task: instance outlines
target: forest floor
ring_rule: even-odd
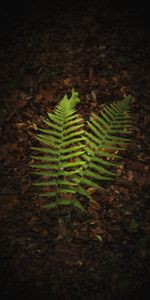
[[[100,300],[134,299],[138,300],[149,299],[148,288],[150,273],[150,264],[148,247],[150,243],[149,204],[150,196],[150,44],[148,34],[133,15],[124,16],[119,14],[103,15],[95,6],[84,9],[80,6],[73,12],[60,10],[56,16],[43,12],[22,17],[15,25],[13,29],[1,33],[0,63],[1,113],[0,121],[1,129],[1,150],[0,165],[1,175],[0,198],[0,249],[1,265],[0,278],[2,299],[12,298],[17,299],[61,299],[69,300],[80,299]],[[51,111],[66,92],[69,96],[73,87],[79,92],[81,101],[77,108],[80,114],[87,118],[91,113],[100,109],[102,105],[117,99],[122,99],[125,94],[132,94],[132,105],[133,127],[132,141],[119,164],[117,171],[118,175],[117,179],[102,191],[96,192],[94,196],[97,204],[88,204],[86,215],[74,209],[71,214],[71,219],[67,219],[68,209],[64,208],[59,211],[65,223],[58,224],[55,210],[48,210],[41,208],[41,200],[32,186],[33,176],[30,171],[32,147],[35,143],[35,135],[47,113]]]

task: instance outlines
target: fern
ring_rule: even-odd
[[[80,101],[78,94],[73,88],[72,95],[69,99],[66,94],[56,107],[53,113],[48,113],[48,118],[44,121],[49,129],[43,129],[39,128],[39,133],[36,137],[39,142],[44,145],[41,147],[32,147],[33,150],[38,151],[41,155],[31,157],[39,162],[31,166],[36,169],[33,173],[40,176],[43,180],[33,184],[49,190],[44,192],[40,195],[49,198],[50,202],[43,207],[50,208],[54,208],[63,205],[68,205],[75,206],[84,212],[85,209],[78,196],[79,194],[91,200],[91,196],[89,192],[89,188],[100,189],[104,181],[114,179],[115,173],[109,169],[117,167],[116,160],[119,156],[117,154],[119,150],[124,150],[130,141],[126,136],[130,131],[131,124],[130,109],[130,103],[131,97],[127,96],[122,100],[105,107],[100,115],[92,114],[89,121],[87,122],[88,130],[84,130],[84,123],[83,119],[77,112],[75,107]]]
[[[100,117],[94,114],[90,117],[90,121],[87,122],[89,127],[89,131],[86,131],[85,134],[87,138],[87,142],[83,156],[86,163],[83,168],[82,177],[81,183],[94,188],[100,188],[99,181],[112,180],[116,174],[109,170],[108,171],[108,167],[116,165],[109,161],[120,157],[116,153],[120,150],[125,150],[127,144],[131,140],[123,135],[130,132],[126,130],[131,127],[130,110],[129,104],[131,97],[127,96],[121,101],[115,102],[109,106],[105,107],[101,113]]]

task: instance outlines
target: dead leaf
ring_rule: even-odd
[[[132,170],[129,170],[128,174],[127,175],[128,177],[128,181],[131,182],[133,180],[134,176],[134,174]]]
[[[114,74],[111,78],[114,83],[117,84],[118,82],[118,77],[115,75]]]
[[[92,67],[90,65],[89,69],[88,80],[90,81],[94,81],[95,79],[95,73]]]
[[[51,89],[47,89],[45,90],[41,90],[41,93],[43,97],[46,101],[49,101],[53,99],[52,90]]]
[[[39,221],[39,218],[38,217],[33,215],[30,219],[28,223],[32,226],[33,225]]]
[[[43,97],[44,96],[40,93],[36,95],[35,98],[35,102],[39,103]]]
[[[104,88],[108,86],[108,80],[104,77],[100,78],[99,77],[98,81],[100,85],[100,86]]]
[[[31,186],[31,182],[25,182],[27,183],[23,183],[21,187],[21,190],[23,194],[29,190]]]
[[[113,204],[111,203],[115,200],[113,195],[108,195],[106,200],[109,204]]]
[[[64,80],[64,84],[67,86],[71,84],[71,79],[69,78],[65,78]]]
[[[40,234],[40,235],[44,237],[48,237],[49,233],[47,229],[46,228],[42,230]]]
[[[97,188],[88,188],[87,191],[89,194],[94,194],[97,190]]]

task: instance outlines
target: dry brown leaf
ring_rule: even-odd
[[[69,78],[65,78],[64,81],[64,83],[66,86],[71,84],[71,79]]]
[[[89,67],[89,71],[88,78],[89,81],[93,81],[95,78],[95,73],[92,67]]]
[[[118,82],[118,77],[115,75],[114,74],[111,78],[114,83],[117,84]]]
[[[89,194],[92,194],[96,192],[97,190],[97,188],[88,188],[87,191]]]
[[[98,81],[101,87],[105,87],[104,88],[108,86],[108,81],[104,76],[103,78],[99,78]]]
[[[128,180],[129,182],[133,180],[134,176],[134,174],[132,170],[129,170],[127,176],[128,176]]]
[[[21,189],[22,193],[23,193],[27,192],[30,188],[31,186],[31,182],[27,182],[25,183],[24,183],[21,185]]]
[[[40,93],[36,95],[35,98],[35,102],[38,102],[36,103],[40,102],[43,97],[41,93]]]
[[[29,223],[31,226],[35,224],[35,222],[36,224],[38,220],[39,222],[39,218],[38,217],[33,215],[30,219],[29,222]]]

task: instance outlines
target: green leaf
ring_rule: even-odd
[[[55,150],[48,148],[41,147],[43,148],[37,147],[31,147],[31,149],[36,150],[36,151],[48,154],[58,155],[59,154],[58,150]]]
[[[60,125],[61,127],[63,123],[63,122],[62,118],[57,115],[57,116],[53,114],[49,113],[48,114],[49,118],[53,121]]]
[[[118,164],[110,162],[110,161],[105,160],[100,157],[95,156],[95,157],[92,158],[93,163],[94,162],[98,162],[98,163],[106,166],[109,167],[114,166],[112,167],[117,167],[118,165]]]
[[[43,182],[33,183],[34,186],[44,186],[42,187],[46,186],[44,187],[53,186],[63,185],[70,186],[74,186],[78,185],[74,182],[72,182],[65,180],[59,180],[55,179],[57,180],[46,181],[48,182]]]
[[[63,189],[57,189],[59,190],[56,192],[60,193],[70,193],[68,194],[72,193],[70,194],[74,193],[73,194],[77,192],[73,189],[69,188],[61,188]]]
[[[85,212],[85,208],[83,206],[78,200],[74,200],[72,203],[74,207],[78,208],[79,209],[83,212]]]
[[[79,156],[84,153],[84,151],[78,151],[70,154],[64,155],[61,156],[61,160],[63,161],[64,160],[73,159],[71,158]]]
[[[57,196],[57,192],[49,192],[45,193],[39,195],[43,197],[48,197],[49,198]]]
[[[73,115],[73,116],[66,119],[65,121],[66,123],[64,125],[65,130],[66,128],[76,124],[77,123],[78,124],[84,121],[83,120],[83,119],[78,116],[80,115]],[[73,118],[77,117],[76,118],[76,119]]]
[[[30,157],[36,160],[44,161],[51,162],[58,162],[58,160],[59,162],[58,157],[48,156],[32,156]]]
[[[40,171],[36,171],[31,173],[32,174],[44,176],[50,178],[48,177],[53,177],[57,178],[58,176],[59,175],[55,172],[46,172]]]
[[[101,139],[103,138],[103,136],[100,132],[96,127],[92,125],[92,123],[89,122],[87,122],[89,126],[89,127],[97,137],[97,138],[99,138],[98,143],[100,143]],[[93,123],[94,123],[94,122]]]
[[[56,130],[61,132],[62,130],[62,126],[58,125],[55,124],[47,120],[44,120],[44,123],[51,127],[52,129],[56,129]]]
[[[57,202],[51,202],[53,203],[49,203],[47,204],[41,205],[42,208],[46,208],[50,209],[57,208],[58,204],[57,206]]]
[[[96,154],[104,157],[111,158],[120,158],[120,156],[118,156],[118,155],[107,152],[106,152],[99,150],[95,152],[97,153]]]
[[[67,135],[66,136],[71,132],[74,131],[74,132],[78,130],[82,127],[83,127],[83,124],[81,124],[74,126],[70,126],[69,128],[65,129],[64,128],[63,135]]]
[[[59,206],[73,206],[79,209],[83,212],[85,212],[85,209],[80,202],[76,200],[72,201],[64,199],[61,199],[56,202],[54,202],[47,204],[43,205],[40,207],[51,209],[55,208]]]
[[[112,172],[104,168],[100,165],[98,164],[93,163],[95,162],[90,162],[89,166],[90,170],[91,168],[95,170],[96,171],[98,171],[98,173],[103,174],[107,174],[113,176],[117,175]]]
[[[62,141],[62,148],[66,147],[72,144],[75,144],[79,142],[86,141],[86,138],[84,137],[78,137],[80,138],[75,138],[71,139],[68,141]]]
[[[57,170],[59,168],[58,165],[54,164],[56,165],[50,164],[34,164],[30,166],[33,168],[44,169],[53,170]]]
[[[80,114],[74,114],[70,116],[65,118],[64,123],[64,128],[68,127],[66,126],[71,126],[73,124],[77,123],[82,120],[79,115]]]
[[[88,186],[95,188],[98,188],[99,190],[100,186],[99,185],[92,181],[86,178],[83,178],[82,183],[87,185]]]
[[[81,161],[77,161],[73,162],[67,162],[61,163],[61,168],[65,168],[63,169],[75,167],[77,166],[78,167],[82,165],[85,165],[85,162]]]
[[[87,135],[89,139],[92,144],[93,141],[97,148],[100,144],[101,142],[101,140],[96,137],[94,137],[96,136],[88,132],[86,132],[86,137]]]
[[[73,137],[73,139],[76,135],[77,136],[84,134],[84,131],[83,130],[79,130],[81,131],[74,132],[65,136],[64,137],[65,142],[67,140],[68,140]]]
[[[91,197],[87,191],[83,188],[80,186],[78,189],[79,194],[80,194],[87,197],[87,198],[91,199]]]
[[[65,153],[71,153],[80,149],[84,148],[84,145],[78,145],[80,146],[76,146],[65,148],[62,147],[61,151],[60,149],[60,153],[64,154]]]

